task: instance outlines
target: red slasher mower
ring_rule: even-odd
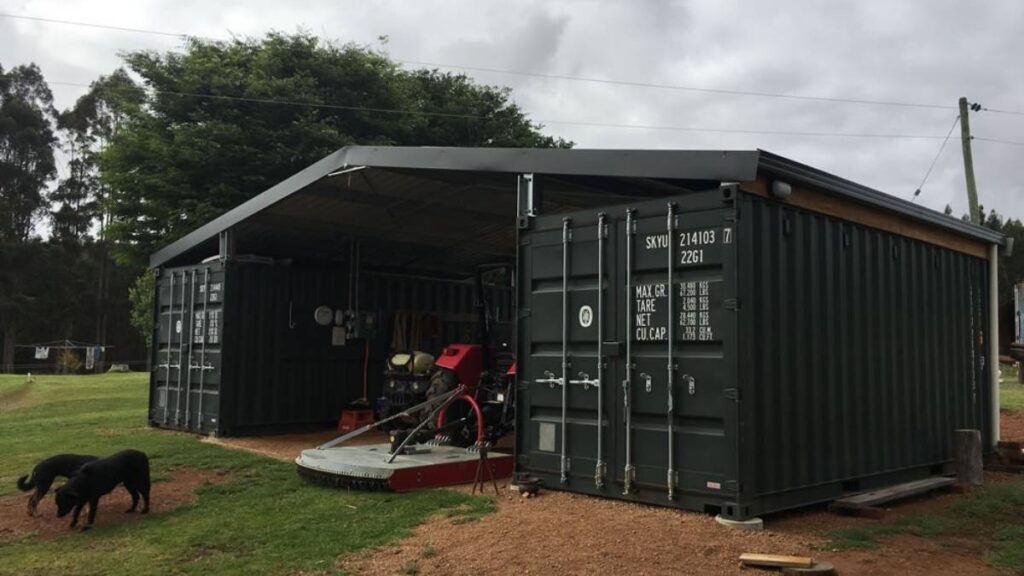
[[[298,473],[305,479],[324,485],[359,489],[405,491],[421,488],[471,483],[477,471],[480,449],[489,447],[512,429],[514,420],[513,391],[515,374],[514,365],[510,366],[497,378],[482,370],[482,351],[479,345],[454,344],[445,348],[435,364],[436,369],[424,401],[414,405],[394,409],[391,415],[312,449],[304,450],[296,460]],[[345,447],[345,442],[374,429],[388,431],[389,443]],[[488,459],[495,477],[511,476],[513,465],[512,455],[490,452]]]
[[[383,393],[376,403],[377,421],[314,448],[305,450],[295,459],[300,477],[319,484],[356,489],[406,491],[421,488],[473,483],[480,461],[480,449],[487,450],[513,429],[515,417],[514,408],[515,364],[511,354],[492,354],[488,345],[449,344],[436,359],[422,351],[394,353],[388,360]],[[489,451],[487,461],[495,478],[512,475],[513,456]],[[347,441],[375,429],[388,433],[388,443],[351,446]],[[481,312],[482,341],[487,342],[490,331],[490,318]]]

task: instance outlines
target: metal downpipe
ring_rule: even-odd
[[[998,247],[995,243],[989,246],[989,335],[988,339],[989,347],[991,413],[992,447],[1000,440],[1000,396],[999,373],[999,355],[998,351],[999,341],[998,302]]]

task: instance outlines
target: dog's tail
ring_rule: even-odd
[[[20,477],[17,481],[17,486],[22,492],[27,492],[35,488],[35,482],[34,475],[30,480],[28,475]]]

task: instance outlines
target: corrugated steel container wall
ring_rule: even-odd
[[[980,428],[987,445],[992,436],[986,352],[988,296],[986,260],[725,187],[674,197],[675,233],[667,234],[665,200],[604,208],[608,229],[601,279],[595,211],[538,217],[520,239],[520,323],[517,416],[517,471],[541,477],[549,487],[703,511],[738,519],[838,498],[846,491],[878,487],[949,470],[954,429]],[[598,370],[597,338],[603,342],[603,377],[597,389],[580,385]],[[584,318],[596,309],[604,291],[605,334]],[[671,285],[665,272],[669,253],[673,263]],[[602,486],[598,453],[608,467]],[[628,491],[625,471],[633,468],[635,477]],[[666,362],[670,334],[674,343],[671,362]],[[623,221],[627,208],[632,209],[632,226]]]
[[[223,269],[220,264],[163,270],[157,288],[158,323],[151,388],[150,420],[154,425],[231,436],[330,425],[336,422],[341,410],[363,395],[364,368],[371,400],[380,393],[385,357],[391,349],[395,312],[434,316],[437,330],[411,340],[414,347],[436,353],[448,342],[477,342],[477,313],[474,307],[475,288],[472,282],[367,273],[360,276],[360,311],[374,319],[374,328],[367,331],[369,342],[357,339],[340,346],[332,345],[332,327],[314,323],[313,310],[322,304],[341,311],[348,307],[348,266],[310,266],[229,261]],[[208,338],[202,427],[196,414],[201,346],[198,336],[191,345],[174,330],[180,319],[184,334],[190,331],[188,310],[195,309],[194,323],[201,323],[203,269],[209,267],[217,288],[206,305],[216,340]],[[186,422],[183,409],[176,421],[178,359],[193,365],[191,388],[187,379],[189,370],[181,370],[183,398],[191,398],[192,417]],[[499,313],[498,320],[507,321],[511,304],[510,290],[490,288],[487,296]],[[189,283],[193,269],[197,271],[194,296],[181,295],[183,273]],[[170,285],[174,277],[173,308]]]
[[[220,398],[223,360],[222,355],[224,271],[219,262],[191,267],[160,271],[155,287],[151,387],[149,414],[150,422],[161,426],[190,429],[202,432],[214,431],[219,424]]]
[[[313,310],[320,305],[343,310],[347,304],[347,277],[342,270],[259,264],[229,261],[226,296],[225,379],[221,434],[234,435],[287,429],[336,421],[342,408],[362,396],[364,346],[353,341],[344,346],[331,346],[332,326],[320,326],[313,319]]]
[[[987,444],[992,432],[985,412],[990,401],[984,341],[987,336],[987,262],[976,257],[744,194],[739,207],[739,285],[741,352],[741,502],[756,514],[837,497],[843,489],[861,489],[942,470],[952,457],[952,432],[960,427],[981,429]]]
[[[391,348],[395,312],[438,315],[440,329],[436,335],[418,338],[418,348],[437,354],[446,343],[477,341],[475,290],[473,283],[395,275],[363,274],[360,279],[359,310],[374,315],[376,328],[369,333],[369,354],[360,339],[343,346],[331,345],[332,326],[318,326],[313,320],[313,310],[321,305],[344,310],[348,304],[348,274],[344,265],[335,269],[229,264],[228,315],[225,319],[230,331],[226,346],[232,361],[226,376],[232,384],[225,395],[226,424],[220,433],[227,435],[268,432],[306,426],[324,426],[336,422],[342,409],[363,396],[363,374],[366,369],[368,395],[372,400],[380,394],[385,359]],[[492,300],[499,302],[511,299],[507,291],[492,291]]]

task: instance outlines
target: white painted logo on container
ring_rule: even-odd
[[[579,323],[582,327],[586,328],[591,326],[593,321],[593,311],[590,305],[583,305],[579,310]]]

